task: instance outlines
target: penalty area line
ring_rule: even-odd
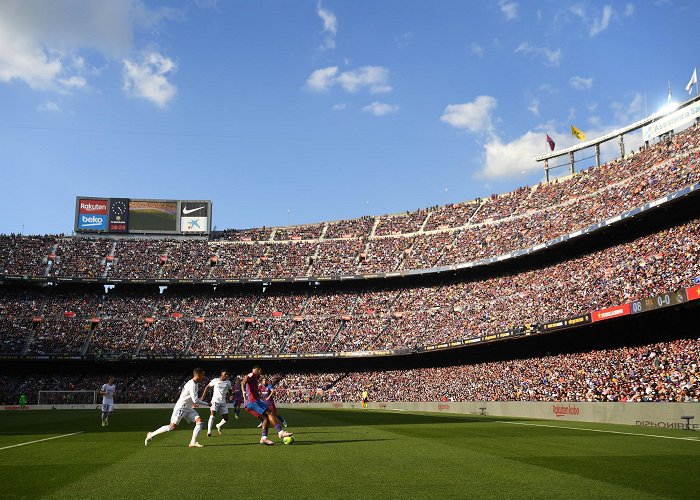
[[[602,433],[636,436],[666,439],[700,442],[700,439],[670,436],[647,434],[608,430],[584,428],[565,426],[531,423],[493,420],[492,422],[514,425],[542,427],[557,429],[564,429],[582,431]]]
[[[78,432],[50,437],[32,441],[7,446],[0,448],[0,451],[4,450],[18,447],[32,444],[62,438],[71,436],[83,433],[85,431],[80,431]]]

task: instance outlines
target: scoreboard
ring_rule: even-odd
[[[168,200],[84,197],[80,196],[76,198],[76,205],[74,231],[80,233],[145,234],[209,234],[211,230],[212,204],[210,200]]]

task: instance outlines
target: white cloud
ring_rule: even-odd
[[[61,108],[58,102],[52,101],[47,101],[38,106],[37,110],[40,112],[49,113],[57,113],[61,112]]]
[[[520,174],[524,171],[531,171],[542,167],[533,158],[544,153],[546,144],[544,132],[538,132],[528,131],[520,137],[510,142],[504,144],[498,136],[492,136],[484,146],[482,169],[477,173],[477,177],[488,178],[495,178],[512,177]],[[557,138],[553,137],[558,144]]]
[[[581,142],[570,134],[568,121],[558,127],[552,122],[540,125],[509,142],[504,142],[496,133],[491,133],[483,146],[482,167],[475,176],[483,178],[503,178],[520,176],[523,171],[535,171],[543,168],[542,164],[534,161],[533,158],[549,151],[545,145],[545,134],[550,134],[559,149],[564,149]],[[643,117],[643,96],[637,92],[628,103],[615,103],[611,105],[616,118],[611,123],[605,124],[599,116],[593,115],[586,120],[590,128],[582,128],[588,139],[593,139],[623,127]],[[609,158],[620,156],[617,140],[611,140],[601,145],[601,156]],[[626,151],[638,148],[642,142],[641,134],[629,134],[624,137]],[[577,170],[591,165],[589,163],[585,165],[576,165]]]
[[[317,92],[330,90],[333,86],[339,86],[348,92],[355,93],[366,88],[371,93],[389,93],[392,89],[388,82],[390,73],[389,69],[379,66],[364,66],[354,70],[339,72],[337,66],[333,66],[316,70],[309,76],[306,82],[306,88]]]
[[[330,108],[334,111],[341,111],[347,109],[348,105],[345,103],[336,103]]]
[[[536,98],[533,98],[530,102],[527,108],[533,115],[538,116],[539,114],[539,110],[540,100]]]
[[[149,30],[165,20],[182,18],[179,9],[163,8],[152,9],[139,0],[100,0],[63,0],[59,2],[48,2],[44,0],[2,0],[0,4],[0,82],[23,82],[34,90],[62,92],[89,87],[86,76],[97,72],[86,59],[103,59],[98,63],[103,66],[105,61],[118,60],[128,56],[133,48],[134,33],[139,30]]]
[[[518,6],[517,2],[515,2],[504,0],[500,0],[500,7],[501,11],[504,15],[507,20],[512,20],[518,18]]]
[[[373,114],[375,116],[383,116],[391,113],[395,113],[399,110],[399,106],[375,101],[369,105],[362,108],[363,111]]]
[[[602,17],[599,19],[595,18],[589,34],[592,38],[608,28],[613,12],[611,5],[605,5],[603,8]]]
[[[526,42],[522,42],[515,50],[515,53],[521,53],[527,55],[544,58],[546,65],[553,66],[558,66],[563,56],[561,49],[552,50],[552,49],[545,47],[540,47],[534,46]]]
[[[176,93],[176,87],[168,80],[168,76],[176,70],[176,65],[171,59],[156,52],[146,54],[138,61],[123,59],[124,79],[123,88],[128,94],[148,100],[162,108],[170,102]]]
[[[559,92],[559,89],[549,84],[545,83],[545,84],[540,85],[539,90],[543,92],[545,92],[549,94],[555,94]]]
[[[625,5],[624,17],[630,17],[634,14],[635,10],[635,6],[633,3],[629,3]]]
[[[337,66],[328,67],[313,71],[306,81],[306,87],[310,90],[319,92],[329,90],[332,86],[336,84],[338,70]]]
[[[492,128],[491,114],[497,105],[497,101],[494,97],[482,95],[478,97],[472,102],[461,104],[451,104],[447,105],[440,120],[458,129],[465,129],[473,133],[489,132]]]
[[[641,93],[635,93],[630,102],[626,104],[617,102],[613,102],[611,105],[615,118],[618,122],[627,124],[643,118],[644,114],[644,100]]]
[[[483,58],[484,52],[485,51],[483,47],[475,43],[471,43],[469,47],[471,52],[475,55],[480,58]]]
[[[574,76],[570,78],[569,83],[572,88],[579,90],[584,90],[592,88],[594,78],[586,78],[579,76]]]
[[[323,20],[323,30],[326,34],[326,37],[321,48],[324,49],[334,49],[336,46],[335,38],[337,33],[337,19],[334,13],[322,6],[321,2],[318,2],[317,7],[317,15]]]
[[[59,78],[58,81],[62,86],[68,89],[81,89],[85,87],[87,83],[86,79],[81,76],[72,76],[68,78]]]

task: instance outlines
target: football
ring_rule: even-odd
[[[283,438],[283,443],[286,445],[290,445],[294,443],[294,441],[295,441],[293,436],[288,436]]]

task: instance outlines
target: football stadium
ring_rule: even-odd
[[[700,460],[700,102],[696,70],[689,83],[673,97],[670,82],[661,110],[621,114],[617,124],[601,128],[566,125],[566,134],[542,130],[535,153],[514,155],[516,170],[528,169],[536,182],[516,176],[507,189],[494,194],[481,184],[475,197],[453,201],[433,197],[434,205],[386,213],[361,213],[340,220],[331,204],[317,210],[315,219],[292,221],[292,212],[272,216],[263,205],[275,194],[258,195],[261,225],[238,225],[227,210],[235,191],[264,192],[266,180],[261,168],[259,185],[245,185],[192,166],[178,176],[169,164],[150,185],[145,163],[135,170],[132,195],[118,182],[76,182],[68,200],[56,190],[46,207],[65,204],[66,220],[46,216],[54,231],[14,231],[8,217],[0,235],[0,498],[162,498],[245,493],[280,498],[353,498],[370,495],[392,498],[695,498],[700,490],[696,460]],[[339,5],[308,4],[322,29],[319,52],[335,50]],[[597,37],[613,21],[635,17],[633,3],[596,19],[586,36]],[[525,16],[523,4],[494,1],[493,15],[511,23]],[[174,139],[190,149],[202,136],[145,134],[147,143]],[[75,128],[29,128],[37,137],[87,133]],[[133,133],[102,129],[95,140],[119,143]],[[197,1],[197,15],[219,13],[231,6]],[[64,106],[79,84],[59,80],[61,101]],[[336,84],[352,95],[360,81],[341,74]],[[382,79],[367,90],[380,96],[393,90]],[[412,36],[393,39],[400,51],[417,43]],[[516,47],[516,57],[538,55],[533,47]],[[15,76],[35,91],[38,76]],[[170,95],[157,112],[165,113],[177,106]],[[285,137],[268,137],[271,146],[284,149]],[[422,200],[419,185],[406,199]],[[159,85],[172,74],[161,66]],[[319,83],[310,77],[302,93]],[[587,19],[572,7],[568,15]],[[133,68],[125,59],[125,79]],[[204,189],[194,180],[208,178]]]

